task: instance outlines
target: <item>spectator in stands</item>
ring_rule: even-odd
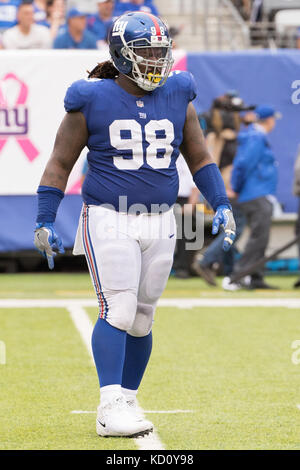
[[[53,49],[97,49],[97,44],[96,37],[92,33],[88,31],[86,27],[87,23],[87,15],[75,8],[72,8],[67,14],[67,29],[59,32],[54,41]]]
[[[114,15],[114,10],[115,4],[114,0],[97,0],[97,4],[98,12],[95,14],[88,17],[87,23],[87,27],[90,32],[95,36],[97,40],[97,44],[98,48],[104,47],[107,43],[107,38],[109,30],[115,18]]]
[[[17,23],[17,16],[18,6],[20,5],[21,1],[22,0],[0,0],[0,32],[4,32],[5,30],[10,28],[16,25]]]
[[[182,25],[178,26],[170,26],[169,29],[169,33],[172,40],[172,47],[173,49],[177,49],[178,47],[178,45],[176,41],[176,36],[177,38],[180,34],[184,27],[183,23]]]
[[[117,2],[115,11],[115,15],[118,16],[128,11],[142,11],[153,14],[154,15],[159,16],[159,14],[158,10],[155,5],[151,1],[147,0],[127,0],[129,1]]]
[[[175,276],[182,279],[189,278],[191,274],[191,268],[194,252],[186,250],[186,244],[193,241],[186,238],[185,228],[188,227],[192,232],[193,224],[193,219],[196,208],[196,205],[199,200],[199,190],[195,185],[191,174],[187,164],[182,155],[179,156],[176,163],[179,179],[179,190],[174,213],[176,219],[178,232],[173,267],[175,271]],[[184,218],[188,219],[184,224]]]
[[[48,26],[50,30],[51,37],[54,38],[57,36],[59,30],[66,29],[66,8],[64,0],[47,0],[47,4],[46,8],[47,14],[46,26]]]
[[[52,41],[49,30],[47,27],[40,25],[34,24],[34,8],[32,4],[24,3],[19,6],[17,16],[18,24],[4,32],[2,36],[2,44],[5,49],[42,49],[51,48],[52,44]]]
[[[263,0],[253,0],[252,3],[252,5],[250,17],[250,22],[253,23],[257,23],[262,21],[263,17]]]
[[[231,181],[233,190],[238,196],[238,201],[245,216],[250,229],[250,234],[243,254],[234,267],[233,275],[246,271],[254,263],[264,257],[269,238],[273,208],[272,201],[276,192],[277,182],[277,163],[269,142],[266,136],[275,128],[276,120],[280,115],[271,107],[266,105],[257,107],[256,112],[259,121],[245,131],[240,133],[238,151],[233,163],[233,168]],[[250,284],[246,287],[267,289],[272,288],[263,280],[263,271],[251,274]],[[240,288],[241,284],[231,282],[231,277],[223,278],[223,289],[228,290],[236,290]]]
[[[249,21],[251,13],[252,5],[252,0],[232,0],[232,1],[234,5],[237,9],[244,20]]]
[[[297,159],[296,160],[294,178],[294,182],[293,191],[296,196],[298,196],[298,216],[296,226],[296,235],[300,235],[300,147],[299,147]],[[294,285],[295,289],[300,287],[300,278],[299,278]],[[300,261],[300,239],[298,243],[299,259],[299,263]]]
[[[33,0],[33,2],[29,0],[23,0],[23,3],[32,3],[34,8],[34,20],[36,24],[41,24],[45,26],[47,26],[47,0]]]
[[[253,0],[252,5],[250,17],[250,37],[251,43],[255,46],[269,47],[269,39],[268,41],[270,30],[263,25],[264,14],[263,13],[263,0]]]
[[[298,49],[300,49],[300,26],[297,30],[297,35],[296,44]]]

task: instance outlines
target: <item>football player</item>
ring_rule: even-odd
[[[53,268],[54,248],[63,253],[62,243],[53,225],[72,168],[84,147],[88,147],[88,169],[82,189],[83,207],[74,248],[74,254],[85,253],[89,269],[99,303],[99,316],[92,335],[92,348],[100,385],[100,403],[97,414],[96,429],[100,436],[135,436],[147,434],[152,430],[152,424],[138,413],[136,395],[151,353],[152,343],[152,325],[156,306],[168,279],[172,265],[176,230],[172,207],[177,199],[178,183],[176,160],[180,152],[184,155],[197,186],[214,210],[213,233],[217,233],[221,225],[225,229],[224,250],[229,248],[235,236],[235,224],[220,172],[209,154],[192,101],[197,93],[192,75],[187,72],[172,72],[172,43],[166,26],[161,19],[148,13],[132,12],[123,15],[115,21],[109,35],[109,45],[111,60],[97,65],[87,78],[74,82],[66,92],[65,103],[66,114],[59,128],[51,157],[43,174],[38,191],[38,211],[34,245],[48,258],[49,269]]]

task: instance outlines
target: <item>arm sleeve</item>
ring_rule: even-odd
[[[215,163],[211,163],[206,165],[201,168],[193,175],[193,179],[197,187],[209,204],[210,204],[214,211],[217,211],[217,208],[222,205],[226,205],[230,210],[232,209],[227,196],[225,187],[223,179],[219,170]]]

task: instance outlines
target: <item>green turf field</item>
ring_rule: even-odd
[[[272,299],[272,306],[219,306],[180,308],[166,305],[158,308],[154,325],[154,342],[152,356],[140,390],[139,402],[154,425],[161,444],[166,450],[223,449],[300,449],[300,364],[292,363],[292,342],[300,339],[300,309],[289,303],[289,299],[300,300],[300,291],[292,288],[295,277],[269,277],[268,282],[280,287],[278,291],[241,291],[233,293],[224,292],[220,287],[210,288],[200,279],[182,280],[170,278],[163,299],[184,298],[187,303],[190,298],[218,300],[227,299]],[[67,299],[74,301],[84,299],[91,301],[95,298],[88,274],[50,274],[0,275],[0,344],[5,346],[5,362],[0,360],[0,449],[86,449],[131,450],[140,448],[136,439],[100,439],[95,432],[95,410],[99,401],[98,380],[89,352],[71,318],[69,310],[63,306],[39,306],[44,299],[55,301]],[[93,306],[82,306],[93,324],[97,317],[97,308]],[[22,299],[35,299],[36,303],[24,308]],[[4,304],[5,299],[17,299],[19,303],[10,305]],[[275,301],[287,303],[278,307]]]

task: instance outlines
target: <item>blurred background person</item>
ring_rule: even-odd
[[[236,224],[236,238],[234,243],[228,252],[224,252],[223,248],[224,232],[220,232],[212,241],[205,250],[202,258],[196,257],[192,265],[193,271],[200,276],[210,285],[217,286],[215,278],[217,272],[221,266],[224,275],[229,276],[232,272],[234,263],[238,253],[235,244],[241,235],[245,226],[245,218],[239,207],[236,199],[237,197],[231,186],[231,176],[233,161],[237,151],[238,140],[238,134],[242,126],[247,126],[258,118],[253,112],[255,105],[246,105],[239,95],[237,91],[228,91],[227,93],[215,99],[212,104],[211,109],[207,112],[199,115],[199,120],[203,128],[203,122],[205,122],[205,131],[207,144],[210,151],[221,172],[227,193],[231,203]]]
[[[97,49],[97,41],[95,36],[91,32],[87,30],[87,15],[75,8],[72,8],[67,14],[67,27],[61,31],[59,31],[54,41],[53,48],[56,49]]]
[[[48,27],[41,25],[34,24],[34,6],[30,3],[24,3],[19,5],[17,16],[17,25],[5,31],[2,36],[2,42],[4,49],[44,49],[52,47],[52,40]]]
[[[47,16],[47,0],[32,0],[34,1],[26,0],[22,2],[25,3],[32,3],[34,8],[34,19],[35,23],[40,24],[46,26]]]
[[[232,1],[234,5],[238,10],[242,17],[245,21],[249,21],[251,14],[253,0],[232,0]]]
[[[107,38],[110,27],[111,27],[115,17],[114,15],[115,1],[113,0],[97,0],[97,13],[88,17],[87,23],[87,27],[90,32],[96,37],[97,41],[97,46],[99,49],[107,46]]]
[[[0,0],[0,33],[16,25],[17,23],[17,16],[18,8],[21,2],[21,0]]]
[[[194,215],[196,210],[196,206],[199,201],[199,197],[200,193],[198,189],[195,185],[190,171],[186,162],[182,155],[179,155],[176,163],[179,181],[179,189],[174,212],[177,226],[177,236],[176,247],[174,257],[173,269],[175,272],[174,276],[185,280],[191,276],[191,267],[195,253],[191,250],[187,250],[186,245],[188,243],[192,243],[192,240],[186,238],[185,226],[189,228],[189,231],[195,231]]]
[[[273,211],[273,199],[276,193],[278,175],[277,162],[267,136],[275,128],[276,120],[280,116],[271,106],[263,105],[256,108],[258,121],[249,129],[239,134],[239,144],[237,154],[234,160],[231,181],[233,190],[238,196],[239,206],[246,218],[250,233],[242,255],[234,265],[233,274],[238,274],[257,261],[263,258],[268,244]],[[252,274],[246,287],[265,289],[275,288],[266,283],[263,278],[263,269]],[[231,277],[224,277],[222,287],[226,290],[236,290],[242,287],[241,283],[231,283]]]
[[[50,30],[51,37],[54,39],[57,35],[59,30],[67,29],[66,20],[66,6],[64,0],[47,0],[46,10],[47,16],[45,24]]]
[[[297,195],[298,197],[298,216],[296,224],[296,235],[300,235],[300,145],[299,147],[298,154],[295,165],[294,180],[293,191],[296,197]],[[300,278],[295,282],[294,287],[299,289],[300,285]],[[299,259],[299,264],[300,262],[300,241],[299,239],[298,245]]]
[[[184,25],[180,25],[179,27],[175,26],[170,26],[169,31],[170,36],[172,39],[172,48],[174,49],[178,49],[178,46],[176,38],[178,38],[183,30],[184,29]]]
[[[263,20],[263,0],[252,0],[251,10],[250,15],[250,19],[251,23],[255,23],[260,22]]]
[[[154,15],[159,16],[159,14],[158,10],[156,6],[152,0],[131,0],[127,1],[117,2],[116,3],[115,15],[118,16],[128,11],[142,11],[153,14]]]
[[[49,28],[51,36],[54,40],[58,32],[58,31],[66,22],[66,5],[64,0],[40,0],[40,2],[35,1],[33,2],[34,10],[34,19],[36,24],[40,24]],[[30,1],[28,0],[28,4]]]

